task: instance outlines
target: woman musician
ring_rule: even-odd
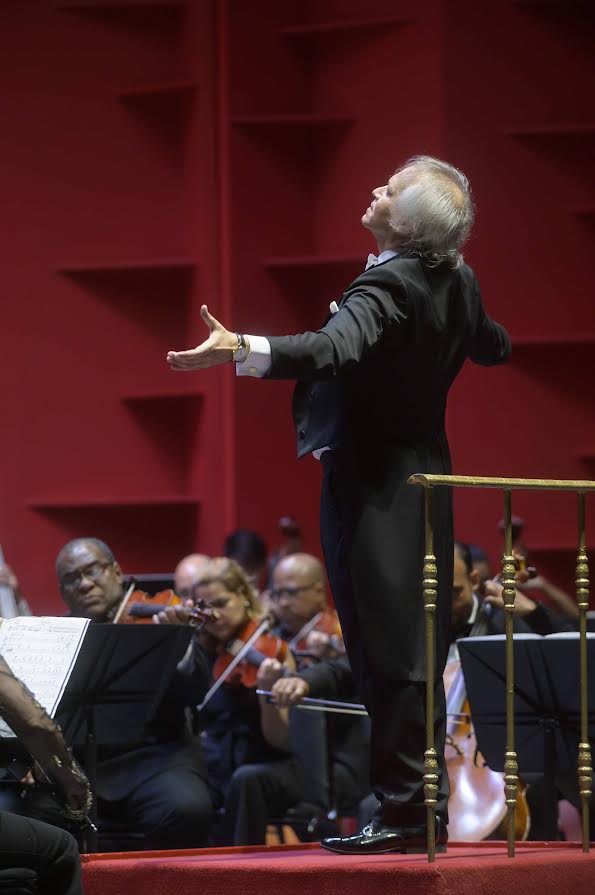
[[[279,662],[289,673],[295,670],[295,663],[286,642],[268,632],[269,621],[262,613],[254,591],[241,568],[234,560],[222,557],[210,560],[194,590],[195,612],[176,607],[159,614],[159,621],[179,622],[203,614],[203,628],[197,636],[207,654],[212,672],[213,683],[199,707],[199,725],[202,731],[201,740],[208,767],[211,784],[219,791],[223,807],[221,823],[215,837],[217,844],[247,845],[264,843],[268,818],[281,815],[301,798],[301,771],[290,747],[288,709],[280,710],[256,694],[256,689],[269,690],[277,676],[270,677],[271,663],[277,670]]]

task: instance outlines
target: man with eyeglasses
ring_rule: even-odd
[[[269,594],[278,622],[275,632],[294,647],[302,647],[317,659],[327,659],[344,652],[344,647],[341,639],[323,630],[317,629],[317,622],[325,615],[336,623],[337,630],[340,630],[336,611],[328,607],[326,598],[325,585],[326,577],[322,563],[314,556],[303,553],[295,553],[281,559],[274,568],[272,579],[272,588]]]
[[[190,737],[184,711],[201,701],[208,688],[210,680],[206,659],[200,645],[193,639],[190,649],[180,662],[168,691],[157,711],[145,738],[124,754],[112,754],[99,762],[97,780],[98,811],[100,820],[130,821],[131,827],[145,833],[148,847],[155,849],[199,847],[206,844],[212,817],[212,802],[199,741]],[[96,538],[78,538],[66,544],[57,556],[56,569],[61,594],[72,616],[90,618],[94,623],[111,622],[124,595],[122,571],[108,545]]]
[[[338,716],[333,721],[330,743],[333,767],[328,768],[327,727],[323,716],[299,713],[291,719],[290,731],[296,755],[305,757],[304,763],[308,776],[308,786],[303,798],[325,810],[336,807],[343,813],[350,813],[368,793],[369,733],[368,719]],[[286,640],[296,655],[298,668],[323,660],[334,659],[345,654],[342,636],[328,632],[331,627],[341,632],[336,611],[328,606],[326,595],[326,577],[323,565],[317,557],[304,553],[295,553],[281,559],[274,568],[270,596],[278,621],[274,633]],[[317,623],[322,617],[326,623],[318,631]],[[283,667],[277,662],[277,674],[283,675]],[[349,698],[356,698],[353,690]],[[332,806],[328,798],[336,802]]]

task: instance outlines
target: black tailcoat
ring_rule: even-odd
[[[423,490],[405,483],[412,473],[451,473],[451,463],[445,431],[445,411],[448,391],[466,359],[485,365],[502,363],[511,352],[507,332],[485,314],[475,273],[464,263],[456,271],[443,265],[428,268],[417,256],[401,255],[365,271],[346,289],[337,311],[319,331],[270,339],[272,358],[270,377],[298,379],[292,405],[297,434],[298,456],[328,445],[333,453],[323,455],[327,472],[323,494],[321,529],[324,552],[353,670],[361,687],[370,672],[395,681],[421,681],[425,680],[424,623],[421,578],[424,553]],[[447,653],[452,581],[452,519],[450,495],[446,489],[435,489],[434,536],[439,572],[437,673],[441,671]]]

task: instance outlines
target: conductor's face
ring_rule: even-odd
[[[87,618],[97,621],[107,621],[111,611],[122,597],[122,575],[119,565],[109,560],[95,544],[82,542],[77,544],[62,557],[57,570],[61,594],[73,616]]]
[[[362,225],[368,229],[376,236],[382,236],[391,232],[390,221],[391,212],[399,191],[402,187],[404,171],[392,176],[387,183],[372,190],[372,198],[369,206],[361,219]]]

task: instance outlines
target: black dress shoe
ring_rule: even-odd
[[[344,854],[380,854],[393,852],[402,853],[425,853],[427,849],[427,829],[425,825],[392,827],[382,825],[376,818],[357,834],[346,837],[331,837],[321,840],[322,847],[331,851]],[[437,817],[436,826],[436,852],[445,852],[448,836],[446,828],[441,819]]]

